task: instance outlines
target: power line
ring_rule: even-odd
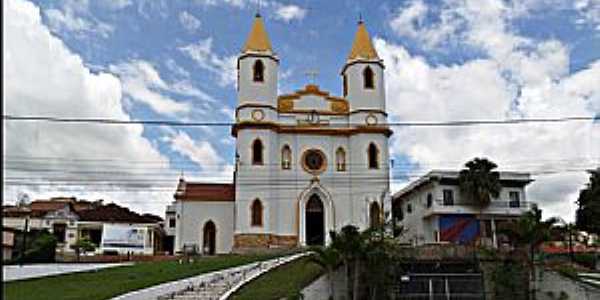
[[[163,120],[124,120],[105,118],[69,118],[42,116],[25,116],[3,115],[3,119],[9,121],[35,121],[59,123],[84,123],[114,125],[141,125],[160,126],[183,127],[230,127],[237,124],[232,122],[186,122]],[[434,122],[390,122],[381,125],[393,127],[436,127],[459,126],[496,125],[521,124],[530,123],[556,123],[578,121],[592,121],[599,120],[599,118],[587,116],[572,116],[568,117],[548,118],[527,118],[494,120],[461,120]],[[329,127],[344,127],[356,125],[365,125],[362,123],[353,123],[335,124],[328,124]]]

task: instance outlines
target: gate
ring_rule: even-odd
[[[400,277],[393,289],[393,299],[446,300],[454,300],[485,299],[485,293],[483,283],[483,277],[481,273],[440,273],[436,274],[420,273],[410,273]]]

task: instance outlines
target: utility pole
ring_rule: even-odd
[[[29,224],[29,217],[28,215],[25,219],[25,224],[23,234],[23,238],[22,242],[21,249],[20,266],[22,266],[24,262],[25,256],[26,247],[28,230]]]

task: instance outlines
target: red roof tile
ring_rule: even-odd
[[[132,211],[125,207],[122,207],[112,203],[106,205],[100,206],[90,209],[77,212],[80,217],[80,221],[114,222],[115,223],[157,223],[163,219],[157,220],[156,216],[141,215]]]
[[[209,183],[202,183],[186,182],[181,179],[174,197],[175,199],[185,201],[235,201],[235,188],[233,184]]]

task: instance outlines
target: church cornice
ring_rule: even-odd
[[[389,137],[394,133],[388,126],[369,126],[362,125],[349,128],[338,128],[316,125],[312,126],[308,125],[297,126],[287,125],[282,125],[271,122],[264,122],[244,121],[235,124],[232,128],[232,136],[237,137],[238,130],[245,129],[267,129],[278,133],[297,134],[319,135],[340,136],[348,136],[367,133],[370,134],[376,133],[377,134],[383,134],[387,137]]]

